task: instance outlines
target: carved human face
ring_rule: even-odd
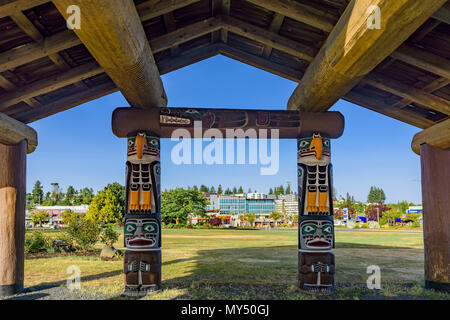
[[[334,230],[333,222],[329,220],[319,220],[310,219],[300,222],[300,248],[305,249],[321,251],[328,250],[332,249],[333,245]]]
[[[143,250],[151,248],[158,248],[159,232],[159,225],[156,219],[151,218],[147,218],[139,219],[131,218],[126,220],[124,231],[125,240],[125,244],[128,249],[137,249]]]
[[[144,133],[138,133],[136,136],[128,138],[128,148],[127,153],[128,159],[144,160],[149,156],[155,157],[159,157],[160,151],[160,141],[158,137],[148,136]]]
[[[330,154],[330,138],[322,137],[318,132],[311,137],[307,137],[298,139],[298,161],[301,163],[306,163],[311,161],[322,162],[329,162]]]

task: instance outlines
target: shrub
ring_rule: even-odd
[[[25,240],[25,253],[35,253],[42,252],[46,251],[49,247],[48,241],[44,235],[41,231],[36,231],[26,235]]]
[[[69,236],[84,250],[91,250],[92,248],[99,239],[100,234],[101,230],[100,225],[95,222],[87,220],[82,216],[78,215],[70,219],[68,226],[66,230]]]
[[[368,223],[363,223],[361,226],[361,228],[368,228],[369,227]]]
[[[110,224],[108,224],[103,227],[100,234],[100,242],[101,242],[108,246],[113,246],[114,243],[118,240],[119,236],[119,234],[114,230],[114,226]]]

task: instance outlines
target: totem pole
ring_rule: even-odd
[[[125,212],[124,241],[126,249],[124,257],[125,290],[123,296],[143,296],[152,291],[160,289],[161,283],[161,225],[160,202],[160,138],[150,132],[135,132],[128,135],[128,141],[126,171],[126,193]]]
[[[331,251],[334,246],[334,231],[332,197],[332,166],[330,162],[330,139],[317,133],[307,136],[301,136],[297,141],[298,145],[298,184],[299,206],[299,251],[298,256],[299,278],[298,286],[302,289],[315,292],[329,292],[333,290],[334,284],[334,274],[335,270],[334,255]]]

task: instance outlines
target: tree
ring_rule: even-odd
[[[270,188],[269,191],[268,195],[269,193],[269,195],[273,195],[274,193],[272,188]]]
[[[251,188],[249,188],[247,193],[252,193],[252,192]]]
[[[80,193],[81,201],[82,204],[87,204],[89,205],[93,199],[94,195],[93,189],[85,187],[86,188],[82,189]]]
[[[243,194],[244,192],[242,186],[240,186],[237,193],[239,194]]]
[[[246,215],[246,219],[249,223],[251,227],[252,226],[253,228],[253,224],[256,219],[256,214],[250,213]]]
[[[377,220],[378,218],[382,218],[385,211],[389,210],[389,209],[386,205],[382,204],[371,204],[373,205],[369,205],[365,211],[365,215],[368,220],[378,221]]]
[[[123,186],[119,183],[115,182],[111,184],[109,184],[104,188],[105,192],[108,188],[112,192],[118,201],[119,204],[123,209],[125,205],[125,186]]]
[[[49,218],[50,218],[48,213],[44,211],[35,211],[30,214],[31,222],[32,220],[33,224],[37,224],[41,227],[43,223],[49,220]]]
[[[52,182],[54,183],[51,183],[53,190],[51,194],[51,200],[53,204],[57,204],[55,203],[60,200],[60,196],[61,192],[59,185],[60,184],[56,182]]]
[[[233,187],[233,193],[232,191],[233,195],[237,194],[237,188],[235,187]]]
[[[279,219],[280,220],[282,218],[282,214],[278,212],[274,211],[269,215],[269,216],[270,219],[274,220],[275,225],[277,225]]]
[[[177,220],[181,223],[186,223],[189,215],[194,214],[198,216],[205,216],[205,210],[206,202],[201,193],[195,190],[186,190],[182,188],[178,188],[173,190],[165,191],[161,194],[161,213],[162,221],[167,224],[170,223],[175,223]]]
[[[393,225],[394,224],[396,219],[401,218],[402,214],[397,208],[394,207],[384,212],[383,217],[387,219],[389,225]]]
[[[202,184],[200,187],[200,192],[208,193],[208,188],[204,185]]]
[[[66,193],[65,198],[66,203],[70,205],[71,204],[72,204],[75,194],[75,190],[73,186],[69,186],[67,189]]]
[[[223,191],[221,184],[220,183],[217,190],[217,194],[220,195],[224,192]]]
[[[41,204],[44,200],[44,194],[42,185],[40,181],[38,180],[37,180],[34,185],[32,192],[32,203],[37,204]]]
[[[278,189],[278,191],[280,195],[284,195],[285,193],[285,191],[283,185],[280,185]]]
[[[291,187],[289,183],[286,189],[285,194],[291,194]]]
[[[232,193],[230,189],[231,188],[227,188],[225,191],[225,195],[231,195]]]
[[[194,184],[193,189],[198,191],[198,187],[195,185]]]
[[[384,203],[384,202],[386,199],[385,193],[384,193],[383,189],[379,188],[375,186],[371,186],[368,196],[367,201],[369,203]]]
[[[214,194],[216,193],[214,186],[213,186],[209,189],[209,193]]]
[[[92,221],[96,222],[111,223],[116,223],[122,221],[123,217],[123,206],[120,205],[118,200],[111,189],[107,188],[104,190],[99,192],[92,200],[87,213],[86,214],[86,219]]]

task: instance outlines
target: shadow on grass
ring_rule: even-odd
[[[394,268],[404,268],[407,274],[409,266],[402,256],[418,256],[423,255],[423,249],[404,247],[339,242],[335,245],[337,250],[344,248],[367,249],[367,252],[359,253],[337,261],[336,289],[333,293],[326,295],[311,294],[298,289],[297,285],[298,273],[297,246],[293,245],[269,247],[252,247],[203,250],[197,251],[195,256],[185,259],[178,259],[165,262],[162,270],[169,278],[162,281],[162,289],[147,298],[164,299],[218,299],[233,300],[248,299],[252,300],[283,299],[305,300],[314,299],[392,299],[419,299],[424,298],[417,294],[423,286],[421,282],[407,279],[403,280],[399,277],[395,280]],[[391,255],[384,252],[379,265],[384,270],[389,270],[389,278],[383,278],[383,286],[390,290],[387,296],[381,291],[368,289],[366,283],[366,266],[356,265],[355,258],[362,262],[368,259],[380,249],[393,251]],[[170,274],[179,274],[180,270],[190,272],[186,276],[170,278]],[[183,265],[187,261],[195,261],[194,266]],[[416,295],[409,295],[409,290],[415,290]],[[122,299],[116,296],[111,299]]]

